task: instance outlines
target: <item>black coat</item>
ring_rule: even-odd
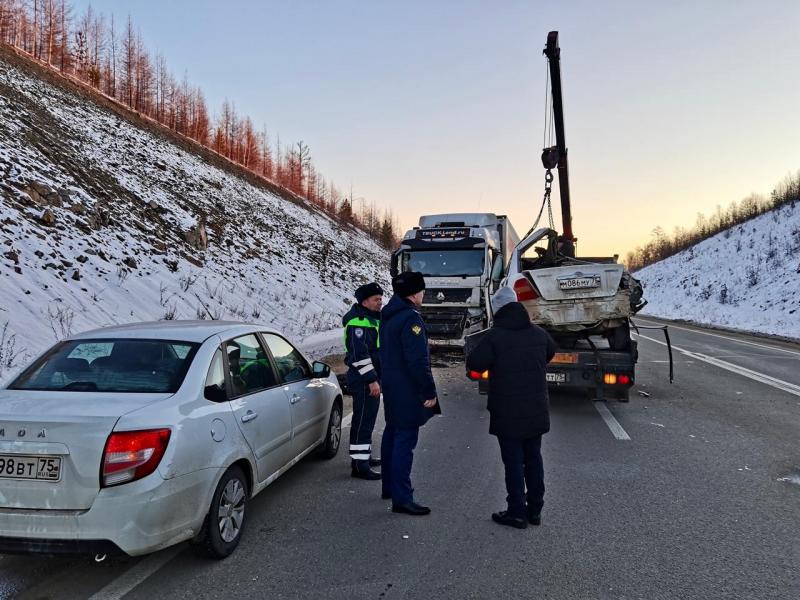
[[[550,428],[547,387],[545,371],[547,363],[552,359],[557,349],[556,343],[546,331],[531,323],[527,311],[519,302],[513,302],[500,309],[495,316],[494,325],[466,357],[467,368],[478,372],[489,371],[488,408],[490,412],[490,433],[497,436],[525,439],[546,433]]]

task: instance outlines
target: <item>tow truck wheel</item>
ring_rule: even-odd
[[[616,398],[619,402],[623,402],[625,403],[629,402],[630,399],[629,394],[630,394],[630,390],[629,389],[626,389],[616,392]]]

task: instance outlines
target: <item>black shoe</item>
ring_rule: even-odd
[[[535,514],[529,513],[528,516],[528,520],[529,524],[536,526],[542,525],[541,524],[541,517],[539,514]]]
[[[380,458],[370,458],[369,461],[369,466],[372,467],[380,467],[382,462]]]
[[[492,519],[497,523],[520,529],[523,529],[527,528],[528,524],[524,518],[510,516],[507,511],[500,511],[502,512],[492,513]]]
[[[392,504],[392,512],[406,514],[416,516],[428,515],[431,511],[431,508],[412,502],[411,503],[400,505]]]
[[[351,472],[351,477],[367,480],[381,480],[381,474],[371,469],[357,469],[353,468]]]

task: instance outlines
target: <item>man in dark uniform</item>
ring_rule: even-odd
[[[432,415],[441,413],[437,398],[436,388],[431,371],[429,350],[423,321],[416,309],[421,305],[425,284],[422,274],[418,272],[405,272],[396,276],[392,282],[394,294],[381,314],[380,353],[383,376],[384,410],[386,423],[381,445],[382,465],[382,498],[392,499],[392,512],[414,515],[430,514],[430,509],[415,502],[410,477],[414,452],[418,439],[419,429]]]
[[[557,345],[548,333],[532,323],[523,305],[519,303],[512,289],[505,287],[499,289],[492,299],[494,314],[493,326],[467,355],[466,364],[468,369],[480,372],[489,371],[488,407],[490,414],[490,434],[497,436],[505,469],[505,477],[507,492],[507,510],[492,514],[492,519],[501,524],[519,528],[540,524],[544,493],[544,477],[541,453],[541,438],[550,428],[546,371],[546,366],[556,353]]]
[[[350,434],[351,473],[353,477],[370,480],[381,479],[381,475],[370,467],[381,465],[381,461],[371,457],[372,435],[379,408],[381,389],[380,384],[381,368],[378,337],[380,324],[380,314],[383,298],[383,290],[378,284],[373,282],[359,287],[355,292],[356,302],[343,318],[346,351],[345,362],[348,366],[347,379],[353,398],[353,413]]]

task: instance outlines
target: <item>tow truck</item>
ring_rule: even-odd
[[[607,257],[577,257],[575,252],[577,241],[572,228],[567,152],[564,125],[558,31],[548,33],[544,54],[548,59],[552,114],[545,125],[555,137],[555,144],[543,148],[542,163],[546,170],[544,199],[534,224],[514,250],[501,286],[511,287],[530,315],[532,322],[544,328],[558,344],[559,350],[547,368],[546,378],[551,388],[585,390],[599,401],[611,396],[626,403],[636,378],[635,369],[638,358],[637,342],[631,337],[632,317],[646,305],[641,284],[617,262],[618,255]],[[554,168],[558,172],[563,234],[559,235],[554,226],[550,199]],[[467,372],[468,377],[479,382],[479,391],[486,393],[491,373]],[[465,339],[465,349],[468,353],[485,332],[479,332]],[[546,208],[550,226],[538,227]],[[672,360],[670,347],[670,381],[672,381]],[[665,337],[669,346],[668,331],[664,328]]]

